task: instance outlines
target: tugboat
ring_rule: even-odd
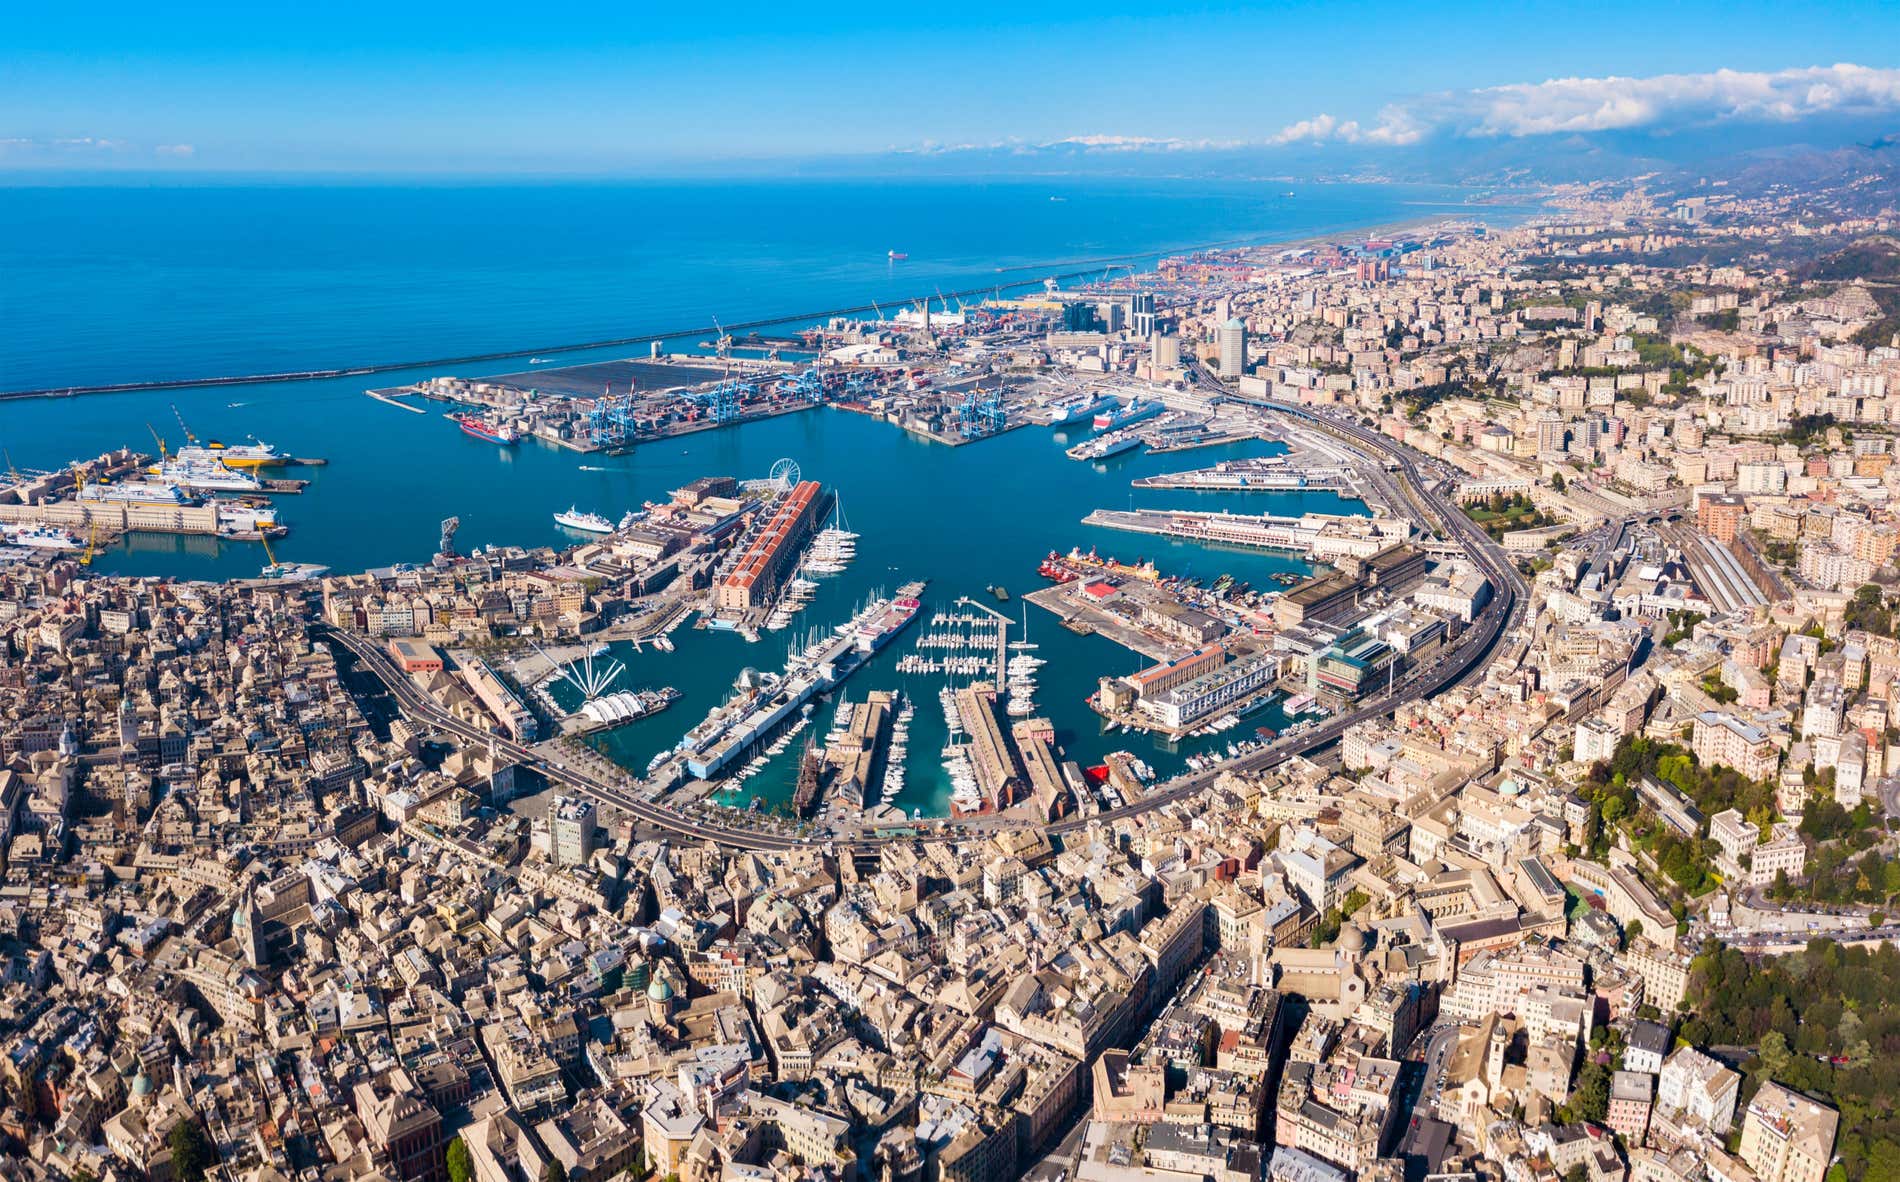
[[[1062,563],[1060,556],[1053,549],[1037,570],[1043,578],[1059,584],[1069,583],[1078,577],[1075,572]]]

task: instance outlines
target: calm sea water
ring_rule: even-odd
[[[875,184],[852,182],[421,187],[0,188],[0,389],[331,367],[627,336],[1038,277],[1078,258],[1160,253],[1219,240],[1278,240],[1455,211],[1459,193],[1411,187],[1261,185],[1057,181]],[[861,542],[859,563],[829,584],[795,630],[753,646],[730,634],[679,633],[679,652],[628,654],[629,685],[673,684],[686,694],[669,712],[612,735],[608,749],[638,769],[719,701],[742,665],[776,668],[802,626],[840,622],[872,589],[928,577],[927,613],[993,584],[1029,591],[1043,554],[1081,543],[1211,580],[1225,570],[1261,586],[1273,571],[1306,569],[1296,560],[1086,529],[1078,522],[1091,508],[1188,504],[1250,512],[1353,511],[1332,495],[1132,493],[1130,478],[1267,450],[1263,444],[1084,465],[1065,459],[1061,434],[1035,427],[958,450],[927,444],[849,412],[821,410],[690,437],[603,461],[528,442],[505,450],[464,437],[436,411],[416,415],[364,398],[365,378],[0,403],[0,448],[18,468],[48,469],[122,445],[151,450],[153,432],[177,441],[180,415],[200,436],[263,438],[297,454],[328,457],[304,495],[279,500],[290,534],[277,556],[350,570],[429,557],[442,517],[461,516],[460,546],[573,542],[550,518],[571,504],[613,516],[701,474],[761,475],[781,456],[837,489]],[[1103,638],[1073,636],[1031,610],[1029,627],[1049,658],[1039,698],[1073,757],[1091,761],[1131,737],[1099,735],[1083,702],[1099,674],[1130,672],[1140,661]],[[99,557],[98,570],[211,579],[254,575],[263,561],[256,545],[138,535]],[[913,677],[905,688],[920,699],[905,807],[940,813],[946,797],[935,679]],[[899,683],[892,668],[907,638],[852,681],[851,697]],[[747,789],[770,802],[786,795],[793,751]],[[408,370],[375,377],[376,386],[404,384],[439,371]],[[464,375],[521,369],[520,361],[458,368]],[[1172,771],[1180,756],[1156,751],[1151,762]]]
[[[754,181],[520,185],[0,188],[0,390],[322,368],[551,346],[881,301],[1041,276],[1063,261],[1164,251],[1215,241],[1301,236],[1462,208],[1460,191],[1415,186],[1299,186],[1261,184],[1051,180],[999,182]]]

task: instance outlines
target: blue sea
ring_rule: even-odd
[[[1414,186],[1050,179],[1025,181],[775,181],[501,184],[269,184],[0,188],[0,390],[316,369],[554,346],[918,296],[1040,277],[1099,258],[1162,253],[1208,243],[1298,237],[1468,210],[1462,190]]]

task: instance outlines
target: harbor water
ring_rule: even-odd
[[[1136,451],[1098,464],[1068,460],[1062,450],[1081,436],[1034,426],[957,448],[921,441],[887,424],[849,411],[826,409],[696,436],[683,449],[654,447],[601,463],[580,503],[613,516],[707,471],[762,476],[780,456],[797,459],[806,478],[822,480],[837,492],[845,525],[859,535],[856,560],[841,574],[817,577],[822,589],[789,628],[751,643],[731,632],[679,628],[673,653],[615,643],[612,655],[628,667],[620,688],[676,687],[683,695],[668,711],[600,736],[601,750],[638,772],[730,693],[741,668],[777,671],[808,629],[842,624],[867,599],[912,580],[929,579],[919,619],[843,686],[848,700],[861,703],[872,690],[899,689],[916,703],[904,791],[893,804],[935,816],[947,811],[950,786],[940,760],[947,733],[937,691],[972,678],[897,672],[897,664],[931,628],[935,613],[970,613],[953,601],[966,596],[1012,618],[1011,640],[1027,635],[1047,664],[1037,672],[1037,714],[1052,719],[1066,756],[1090,766],[1111,750],[1130,749],[1164,774],[1179,770],[1187,756],[1289,722],[1273,705],[1230,732],[1186,740],[1173,750],[1140,733],[1103,733],[1086,703],[1100,676],[1131,673],[1149,662],[1103,636],[1071,633],[1053,614],[1022,602],[1022,595],[1048,585],[1036,570],[1050,550],[1090,549],[1128,561],[1152,558],[1163,573],[1212,582],[1224,573],[1269,590],[1276,573],[1306,574],[1312,569],[1297,556],[1193,543],[1080,525],[1094,507],[1176,507],[1276,514],[1368,512],[1364,503],[1329,492],[1245,493],[1131,489],[1134,477],[1212,464],[1220,459],[1279,454],[1281,444],[1257,441],[1158,456]],[[723,800],[775,808],[790,797],[803,736]],[[836,708],[829,699],[815,712],[809,737],[822,740]],[[554,695],[567,706],[575,696],[563,684]],[[1011,597],[1000,603],[987,591],[1002,586]]]

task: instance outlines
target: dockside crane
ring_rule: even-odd
[[[170,407],[189,445],[196,446],[200,442],[185,422],[179,409],[174,402]]]

